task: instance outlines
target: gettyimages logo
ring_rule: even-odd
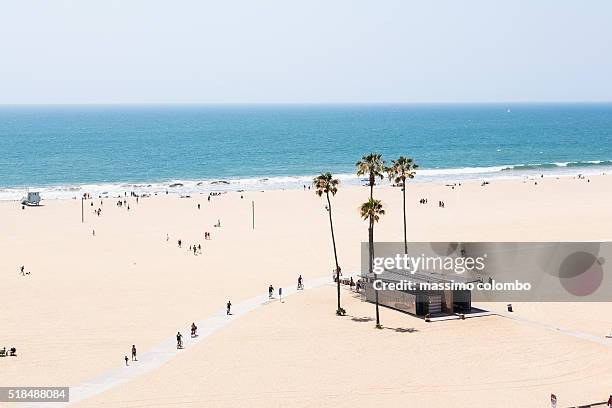
[[[362,276],[372,282],[378,281],[375,286],[380,290],[436,290],[470,290],[473,301],[552,301],[556,302],[569,301],[612,301],[612,273],[606,270],[606,259],[612,256],[612,242],[526,242],[522,243],[470,242],[465,243],[445,242],[408,243],[408,253],[404,254],[404,243],[387,242],[374,244],[374,256],[370,261],[368,243],[362,243]]]
[[[421,270],[427,271],[432,270],[436,270],[448,272],[453,272],[457,274],[462,274],[467,271],[475,271],[482,272],[485,268],[485,262],[487,255],[486,253],[478,257],[464,256],[455,257],[449,256],[426,256],[424,253],[417,257],[406,254],[397,254],[393,257],[374,257],[373,264],[373,273],[378,275],[387,270],[407,271],[413,274]]]

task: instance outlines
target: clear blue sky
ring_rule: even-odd
[[[612,101],[612,1],[546,0],[244,0],[95,0],[0,0],[0,104],[27,103],[248,103],[303,102],[310,103],[544,101]]]

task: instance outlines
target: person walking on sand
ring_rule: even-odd
[[[298,278],[298,282],[297,287],[298,290],[303,290],[304,286],[303,288],[303,280],[301,274],[300,274]]]
[[[137,361],[137,353],[136,346],[134,345],[132,345],[131,354],[132,357],[132,361]]]
[[[128,360],[129,361],[127,354],[125,357],[124,355],[125,365],[128,366],[129,366]]]
[[[178,247],[181,248],[182,243],[181,239],[178,239]]]
[[[177,349],[181,349],[183,348],[182,335],[180,332],[177,332],[176,338],[177,342]]]
[[[20,268],[20,272],[22,276],[25,276],[24,267],[25,266],[21,266]]]
[[[191,326],[191,337],[197,337],[197,327],[194,322],[193,322]]]
[[[231,305],[232,305],[230,300],[228,300],[227,305],[227,307],[226,314],[229,315],[231,314]]]
[[[282,288],[279,288],[278,292],[279,294],[279,299],[282,303]]]
[[[268,291],[269,293],[269,298],[270,300],[273,296],[274,289],[272,285],[269,285]]]

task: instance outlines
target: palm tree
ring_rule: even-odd
[[[370,153],[370,154],[363,156],[361,160],[356,163],[357,171],[358,176],[368,175],[370,190],[370,200],[373,200],[373,190],[377,176],[382,180],[385,170],[385,163],[382,159],[380,154],[376,153]],[[373,261],[373,247],[370,253],[370,258],[371,256],[370,265]],[[370,273],[372,272],[370,268]]]
[[[320,197],[324,194],[326,195],[328,205],[327,207],[329,218],[331,233],[336,269],[337,291],[337,309],[336,314],[340,316],[345,315],[345,310],[341,307],[340,300],[340,269],[338,261],[332,217],[332,209],[330,195],[334,196],[338,190],[339,180],[334,178],[330,172],[327,172],[315,177],[313,181],[313,185],[315,189],[315,193]]]
[[[415,175],[415,171],[418,167],[411,158],[407,158],[401,155],[397,160],[392,160],[392,166],[387,169],[390,180],[397,184],[401,185],[403,194],[403,215],[404,237],[404,244],[405,254],[407,254],[407,239],[406,216],[406,179],[412,179]]]
[[[376,153],[372,153],[362,157],[362,159],[356,163],[357,171],[357,176],[368,175],[369,179],[370,191],[370,199],[373,199],[373,190],[375,182],[376,177],[383,178],[383,174],[385,170],[384,162],[382,159],[380,154]]]
[[[369,271],[371,275],[373,272],[374,246],[374,223],[378,222],[381,216],[386,214],[381,201],[370,198],[367,202],[363,203],[360,208],[360,214],[363,219],[369,221],[369,226],[368,230],[369,234]],[[376,327],[381,329],[379,314],[378,291],[375,290],[376,318]]]

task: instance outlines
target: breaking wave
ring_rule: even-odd
[[[141,194],[159,195],[172,194],[184,196],[207,193],[213,191],[248,191],[294,189],[310,185],[315,175],[236,178],[221,178],[194,180],[170,180],[153,182],[84,184],[67,185],[27,186],[0,188],[0,200],[19,200],[24,196],[26,191],[39,191],[44,199],[77,198],[86,192],[95,197],[116,197],[132,191]],[[592,161],[558,162],[550,163],[503,165],[499,166],[428,169],[419,169],[413,182],[446,181],[450,182],[474,179],[521,178],[543,174],[565,176],[581,174],[601,174],[607,171],[612,172],[612,160],[595,160]],[[368,183],[365,179],[350,173],[334,174],[344,185],[356,185]]]

